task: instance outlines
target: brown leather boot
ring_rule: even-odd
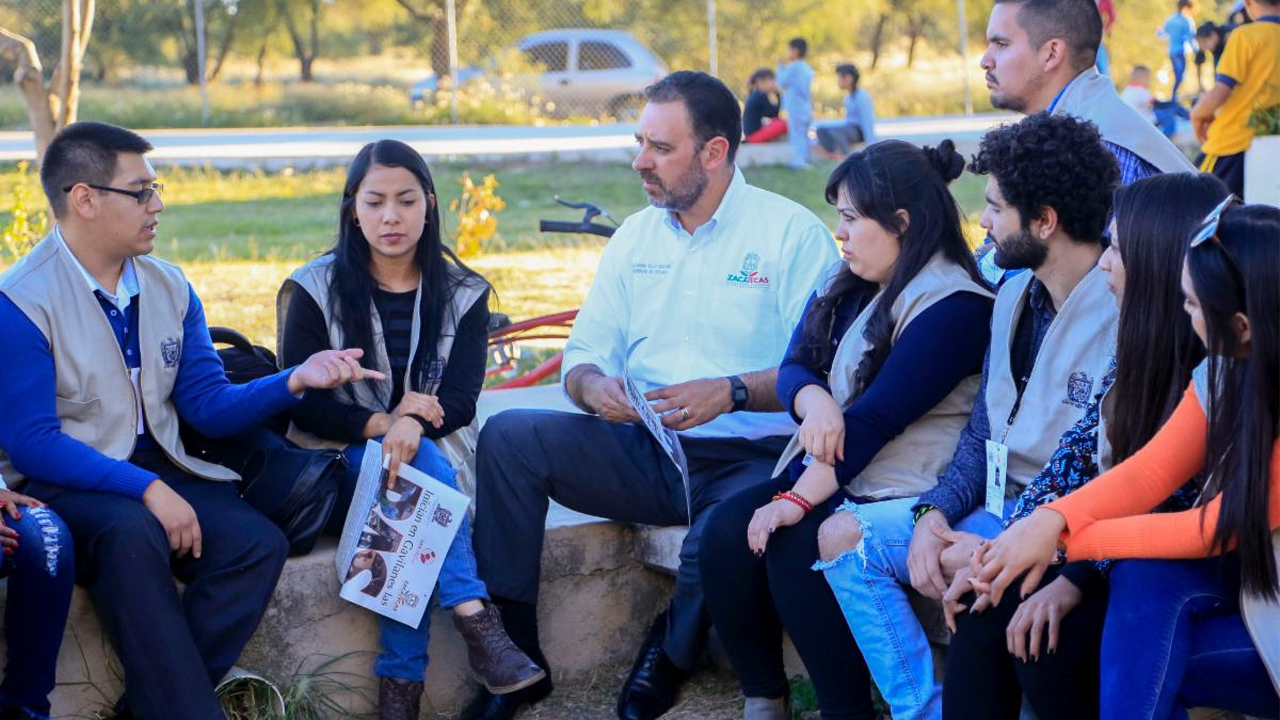
[[[454,614],[453,622],[467,644],[470,665],[480,681],[491,693],[497,695],[515,692],[538,682],[546,676],[545,671],[536,664],[512,642],[503,626],[499,609],[494,605],[486,604],[485,609],[475,615],[464,617]]]
[[[419,720],[421,699],[424,687],[423,683],[400,679],[383,677],[379,679],[379,720]]]

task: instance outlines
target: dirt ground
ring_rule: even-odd
[[[629,665],[603,667],[590,679],[567,685],[557,685],[555,692],[543,702],[522,712],[516,720],[611,720],[616,717],[615,707],[618,693],[629,671]],[[662,720],[741,720],[742,701],[739,689],[731,671],[724,669],[706,669],[694,676],[684,687],[677,705]],[[797,712],[794,720],[816,720],[817,713]]]

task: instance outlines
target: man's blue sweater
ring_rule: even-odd
[[[116,493],[139,499],[157,476],[125,460],[113,459],[62,432],[55,404],[57,370],[47,338],[11,300],[0,292],[0,327],[3,331],[4,350],[0,356],[0,444],[17,470],[32,481],[85,490]],[[184,319],[181,358],[171,398],[179,417],[208,437],[231,436],[293,406],[299,400],[286,388],[291,369],[242,385],[232,385],[226,378],[223,364],[210,339],[201,302],[190,288],[190,303]],[[99,295],[99,301],[119,341],[121,353],[130,367],[138,367],[136,308],[147,299],[140,296],[121,312]],[[138,448],[156,447],[149,435],[139,435]]]

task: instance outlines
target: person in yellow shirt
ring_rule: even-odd
[[[1244,197],[1244,154],[1251,144],[1255,132],[1249,125],[1249,118],[1255,111],[1280,105],[1280,0],[1245,0],[1246,9],[1255,22],[1236,28],[1229,37],[1217,69],[1216,84],[1191,110],[1191,120],[1197,140],[1202,143],[1201,170],[1212,173],[1222,179],[1237,196]]]

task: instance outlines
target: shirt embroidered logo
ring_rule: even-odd
[[[181,346],[180,341],[176,338],[171,337],[161,341],[161,356],[164,362],[166,368],[176,367],[179,363],[181,351]]]
[[[728,274],[727,279],[728,284],[748,287],[758,287],[762,288],[768,285],[769,279],[758,271],[760,256],[756,253],[752,252],[745,255],[740,272]]]
[[[1093,385],[1092,379],[1085,372],[1075,372],[1068,378],[1067,398],[1064,402],[1073,406],[1083,409],[1087,406]]]

